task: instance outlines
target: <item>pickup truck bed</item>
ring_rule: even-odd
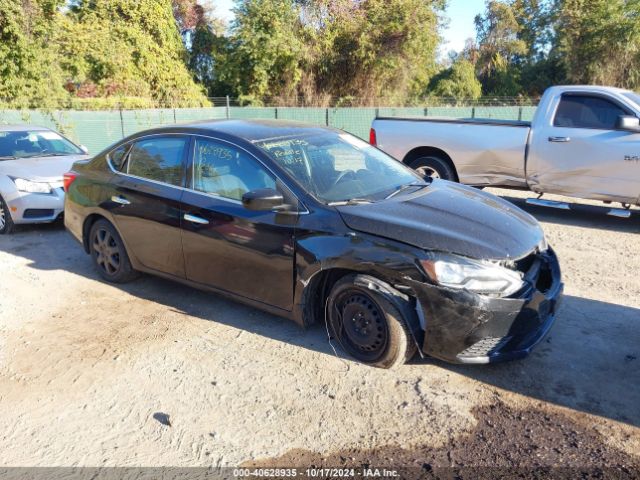
[[[377,146],[394,157],[412,166],[413,161],[427,155],[434,155],[447,157],[455,162],[456,181],[472,185],[497,185],[520,188],[526,187],[525,165],[524,161],[531,122],[522,121],[487,119],[458,119],[431,117],[427,118],[415,117],[402,118],[380,117],[373,122],[377,133]],[[382,121],[394,127],[379,129],[375,127]],[[446,150],[438,147],[446,145]],[[425,131],[425,124],[429,125]]]

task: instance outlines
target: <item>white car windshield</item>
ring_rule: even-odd
[[[279,165],[288,172],[297,183],[323,203],[330,204],[345,202],[371,202],[384,199],[408,187],[420,188],[426,186],[427,182],[406,166],[365,142],[349,134],[329,131],[323,133],[304,134],[258,142],[255,144],[264,151]]]
[[[0,160],[40,157],[51,157],[73,155],[79,155],[84,153],[78,147],[57,133],[49,130],[35,130],[33,131],[0,131]]]

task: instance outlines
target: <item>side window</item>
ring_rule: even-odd
[[[199,191],[235,200],[241,200],[244,193],[261,188],[276,188],[276,182],[272,175],[252,157],[242,150],[226,143],[208,139],[197,138],[195,142],[193,173],[193,188]]]
[[[114,170],[121,171],[125,158],[125,156],[131,144],[126,144],[119,147],[113,151],[108,154],[108,160]]]
[[[607,130],[615,129],[617,119],[621,115],[625,115],[628,113],[622,108],[608,100],[599,97],[574,95],[564,95],[561,100],[554,119],[554,126],[560,127],[602,129]]]
[[[155,138],[144,139],[134,144],[128,157],[127,166],[127,173],[140,177],[182,187],[183,171],[183,158],[188,139],[184,137],[153,137]]]

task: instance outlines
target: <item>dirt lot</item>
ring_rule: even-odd
[[[627,220],[608,217],[597,211],[582,213],[527,208],[540,219],[561,260],[567,292],[557,323],[547,340],[525,361],[491,366],[453,366],[432,360],[418,360],[393,372],[369,368],[335,356],[328,343],[323,325],[304,332],[292,323],[206,293],[148,276],[122,288],[100,282],[85,254],[60,225],[20,228],[14,235],[0,238],[0,466],[235,466],[242,463],[265,465],[402,465],[428,469],[452,465],[547,466],[593,466],[622,465],[639,467],[640,455],[640,216]],[[511,198],[523,195],[499,191]]]

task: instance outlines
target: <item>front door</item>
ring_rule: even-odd
[[[527,166],[527,176],[530,187],[535,191],[564,194],[583,198],[610,199],[634,204],[640,195],[640,162],[634,161],[640,154],[640,134],[615,129],[618,116],[634,114],[612,98],[579,93],[563,94],[552,118],[547,125],[537,126],[532,138],[531,154]]]
[[[247,298],[286,310],[291,310],[293,301],[294,228],[290,220],[273,212],[258,212],[245,209],[241,203],[242,194],[252,190],[262,188],[276,188],[276,179],[255,157],[239,147],[224,141],[200,137],[194,139],[193,157],[191,171],[191,189],[184,192],[183,199],[183,244],[186,274],[189,280],[241,295]]]
[[[141,264],[150,269],[184,278],[184,263],[181,240],[181,214],[180,201],[182,197],[190,137],[179,135],[145,137],[134,142],[123,164],[117,166],[120,170],[112,183],[112,192],[110,192],[111,208],[117,227],[122,235],[128,250]]]

